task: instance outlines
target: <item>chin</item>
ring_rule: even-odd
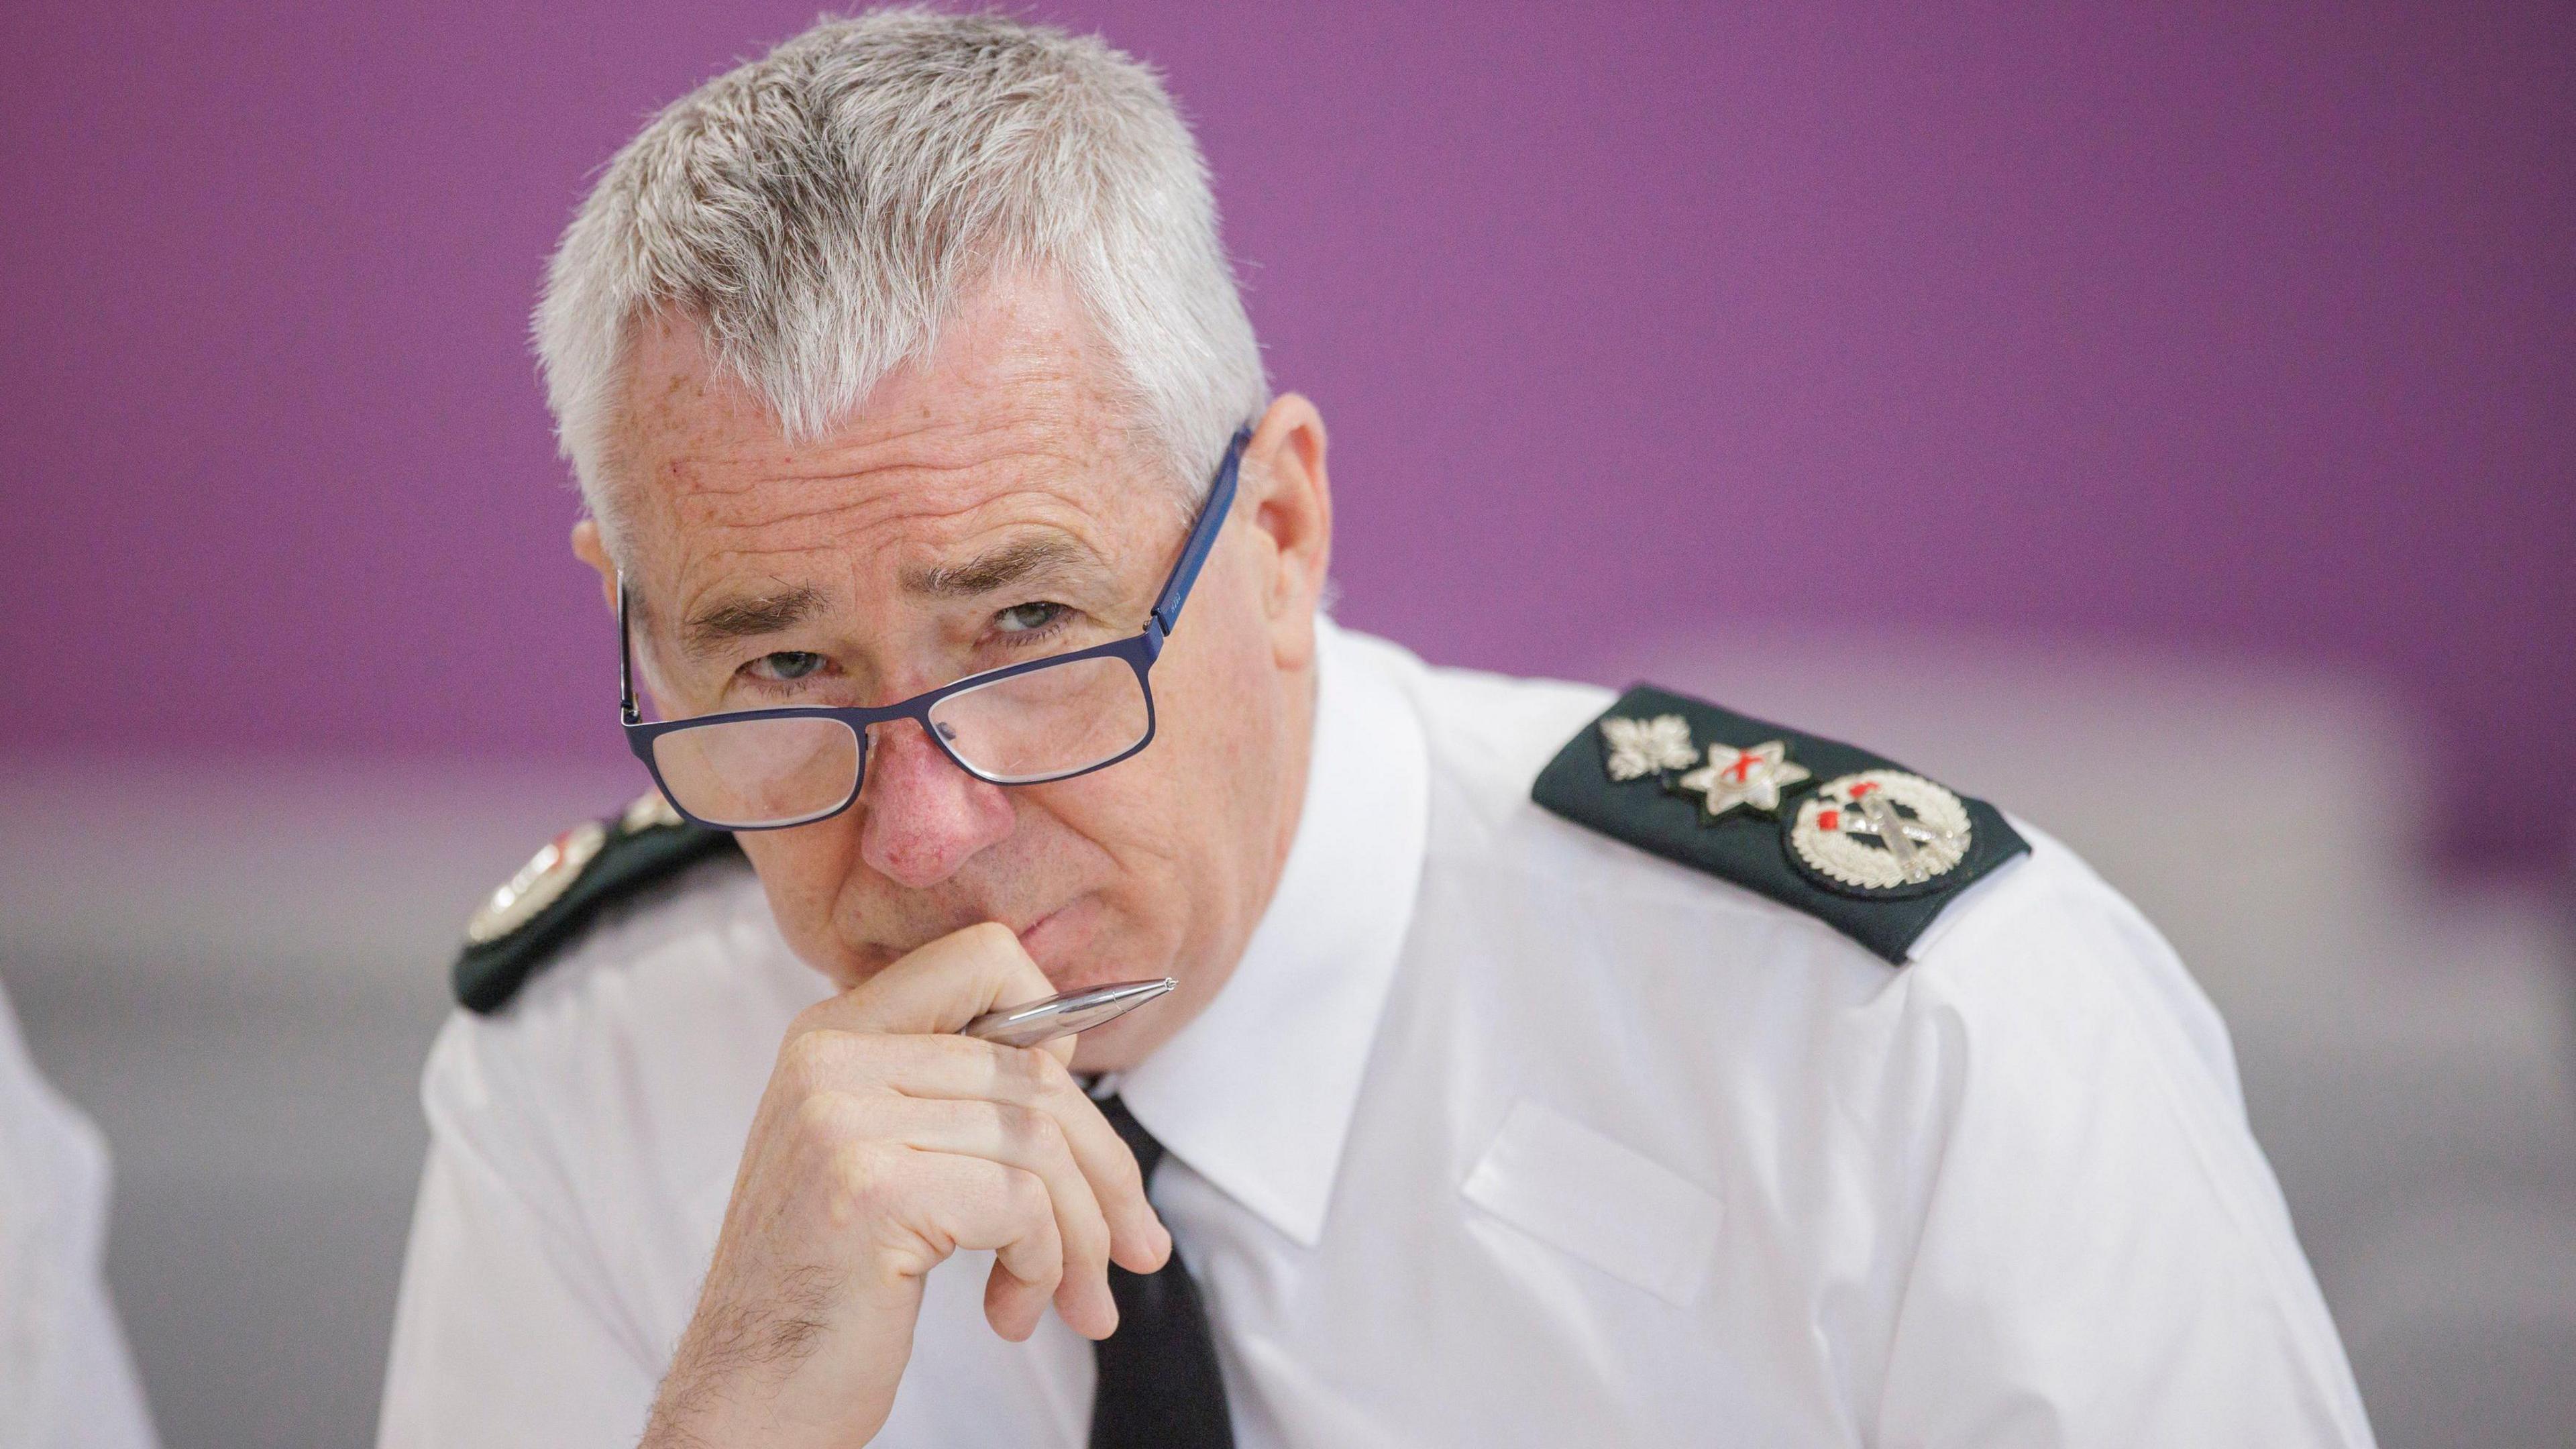
[[[1173,1002],[1169,995],[1105,1026],[1079,1035],[1071,1070],[1086,1075],[1126,1070],[1137,1065],[1177,1028],[1153,1020],[1153,1014]]]
[[[873,977],[883,966],[858,967],[836,960],[817,969],[838,992],[846,992],[855,988]]]

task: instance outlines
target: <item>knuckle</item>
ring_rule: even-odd
[[[1079,1090],[1068,1067],[1054,1054],[1039,1046],[1016,1049],[1033,1089],[1043,1096]]]
[[[833,1154],[830,1174],[829,1218],[836,1229],[889,1217],[904,1198],[904,1185],[895,1159],[872,1143],[844,1143]]]
[[[1052,1199],[1042,1180],[1033,1173],[1020,1168],[1007,1168],[1004,1173],[1002,1188],[1005,1205],[1011,1212],[1022,1217],[1044,1219],[1044,1232],[1054,1234],[1054,1219]]]
[[[1065,1213],[1062,1218],[1068,1253],[1084,1262],[1096,1265],[1107,1260],[1112,1236],[1104,1216],[1095,1207],[1089,1210]]]
[[[791,1119],[792,1129],[799,1140],[831,1151],[860,1140],[863,1131],[864,1103],[848,1094],[827,1091],[808,1094],[797,1103]]]
[[[941,1064],[959,1064],[977,1061],[994,1049],[993,1044],[957,1033],[931,1033],[906,1036],[898,1039],[923,1055],[925,1061]]]
[[[1024,1103],[1034,1100],[1041,1089],[1035,1070],[1026,1059],[1033,1054],[1045,1055],[1030,1048],[993,1047],[985,1053],[987,1091],[994,1099],[1016,1103]]]
[[[1145,1196],[1146,1184],[1140,1167],[1132,1153],[1123,1149],[1113,1156],[1108,1170],[1110,1181],[1108,1185],[1115,1194],[1141,1199]]]
[[[918,1060],[921,1069],[951,1080],[973,1083],[981,1072],[989,1077],[991,1060],[997,1052],[1007,1050],[981,1040],[957,1034],[933,1034],[900,1038],[908,1048],[921,1054]]]
[[[1051,1115],[1023,1106],[1005,1104],[997,1107],[1000,1128],[1005,1141],[1025,1156],[1053,1157],[1064,1150],[1065,1140],[1060,1127]]]
[[[1023,1077],[1033,1097],[1043,1097],[1081,1094],[1081,1089],[1064,1063],[1043,1045],[1015,1049]]]
[[[782,1046],[777,1071],[781,1078],[804,1093],[810,1094],[824,1089],[846,1054],[845,1034],[828,1030],[815,1030],[794,1035]]]

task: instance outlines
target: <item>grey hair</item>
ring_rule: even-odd
[[[1099,40],[1003,18],[898,8],[825,21],[670,104],[615,156],[583,202],[552,257],[533,332],[559,439],[590,509],[618,551],[610,487],[623,363],[641,319],[671,307],[696,321],[716,363],[739,377],[775,414],[789,439],[811,439],[844,419],[887,371],[927,354],[969,290],[992,275],[1031,267],[1064,276],[1100,331],[1120,375],[1112,385],[1168,461],[1179,499],[1196,500],[1234,428],[1259,415],[1269,398],[1259,350],[1222,248],[1204,160],[1153,69]]]

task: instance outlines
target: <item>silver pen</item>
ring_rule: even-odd
[[[1054,1038],[1100,1026],[1175,989],[1177,979],[1165,978],[1118,983],[1058,995],[978,1015],[959,1030],[960,1034],[1009,1046],[1034,1046]]]

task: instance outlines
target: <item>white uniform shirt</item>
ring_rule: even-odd
[[[102,1274],[111,1182],[106,1144],[94,1126],[40,1075],[25,1050],[14,1009],[0,992],[0,1449],[151,1449],[157,1438]]]
[[[1220,997],[1120,1085],[1137,1118],[1170,1149],[1152,1194],[1209,1301],[1241,1449],[1442,1444],[2363,1446],[2370,1436],[2343,1354],[2244,1113],[2222,1022],[2154,929],[2065,848],[2022,825],[2033,852],[1963,891],[1897,969],[1807,915],[1545,814],[1527,795],[1542,765],[1609,702],[1602,690],[1429,669],[1391,646],[1327,627],[1306,807],[1275,899]],[[387,1445],[631,1445],[696,1299],[755,1104],[791,1017],[828,987],[787,951],[747,866],[712,862],[614,914],[495,1018],[455,1017],[434,1049],[423,1091],[433,1133],[398,1317],[381,1439]],[[930,1275],[912,1360],[881,1445],[1083,1445],[1094,1376],[1091,1347],[1050,1315],[1028,1344],[1007,1344],[981,1318],[981,1253]]]

